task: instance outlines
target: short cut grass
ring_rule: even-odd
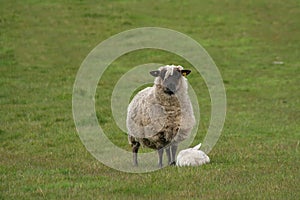
[[[62,0],[45,1],[29,0],[20,1],[2,0],[0,8],[0,199],[300,199],[299,119],[300,115],[299,86],[300,6],[299,1],[290,0],[216,1],[177,1],[150,1],[104,0],[100,1]],[[227,94],[227,113],[226,122],[221,136],[217,144],[210,153],[211,163],[200,167],[186,168],[168,167],[152,173],[138,174],[123,173],[107,167],[92,157],[80,140],[75,128],[72,116],[72,89],[78,68],[86,56],[98,43],[119,32],[142,26],[155,26],[169,28],[185,33],[203,45],[217,64],[224,80]],[[99,123],[111,141],[122,148],[130,150],[126,135],[115,125],[110,108],[110,99],[113,87],[120,77],[130,69],[140,64],[149,63],[179,64],[193,71],[188,77],[200,101],[201,117],[200,127],[194,145],[202,141],[205,136],[210,117],[210,98],[204,81],[200,79],[193,67],[179,56],[159,50],[148,49],[129,53],[119,58],[111,64],[100,80],[95,98],[97,115]]]

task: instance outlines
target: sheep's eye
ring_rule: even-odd
[[[164,79],[165,78],[166,70],[162,70],[160,74],[161,78]]]
[[[173,76],[177,78],[178,78],[182,75],[181,74],[180,72],[176,70],[175,72],[174,70]]]

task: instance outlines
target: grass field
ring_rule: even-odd
[[[41,1],[35,0],[19,1],[1,0],[0,7],[0,199],[296,199],[300,199],[300,91],[300,2],[296,0],[210,1],[128,1],[123,0],[83,1]],[[227,95],[227,117],[222,134],[217,144],[210,153],[211,163],[204,166],[192,168],[167,167],[151,173],[136,174],[120,172],[105,166],[94,158],[82,144],[75,128],[72,113],[72,92],[76,74],[83,60],[96,45],[110,36],[129,29],[147,26],[153,26],[169,28],[185,33],[200,43],[208,52],[218,66],[223,78]],[[100,81],[96,96],[96,109],[99,122],[113,142],[124,149],[130,149],[127,143],[126,135],[117,128],[111,116],[110,105],[110,97],[114,83],[127,71],[137,65],[152,62],[181,64],[192,68],[183,58],[162,51],[146,50],[125,55],[114,62]],[[201,125],[196,138],[195,144],[203,140],[210,118],[210,101],[205,82],[198,82],[197,74],[191,74],[189,80],[198,94],[201,112]]]

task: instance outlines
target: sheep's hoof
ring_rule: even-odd
[[[176,165],[176,161],[173,161],[168,164],[171,166],[175,166]]]

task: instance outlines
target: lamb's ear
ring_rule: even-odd
[[[201,143],[199,144],[192,148],[192,149],[197,150],[199,150],[202,144]]]
[[[184,75],[184,77],[188,75],[189,73],[190,75],[191,70],[182,70],[180,71],[182,75],[183,77]]]
[[[150,74],[154,77],[158,77],[160,74],[160,70],[152,70],[154,71],[150,71]]]

